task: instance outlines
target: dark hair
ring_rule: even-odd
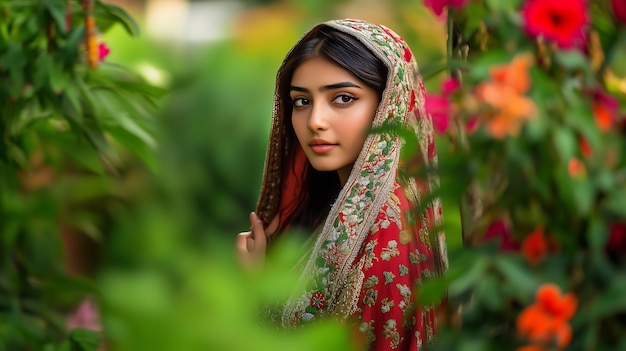
[[[285,59],[277,80],[280,103],[283,107],[284,123],[286,123],[287,141],[291,143],[288,150],[293,150],[299,144],[291,122],[292,106],[289,89],[294,71],[306,60],[313,57],[322,57],[338,65],[348,71],[377,92],[380,100],[386,85],[388,70],[384,63],[369,50],[366,46],[353,36],[328,26],[320,26],[307,34],[292,50]],[[328,214],[333,203],[342,188],[337,172],[321,171],[316,171],[307,160],[300,191],[301,198],[294,210],[288,217],[282,219],[278,229],[279,233],[289,227],[299,227],[312,230],[320,224]],[[291,164],[294,165],[295,152],[291,152]],[[294,168],[289,172],[296,172]]]

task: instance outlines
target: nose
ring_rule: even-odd
[[[326,130],[328,127],[327,119],[328,117],[328,111],[322,103],[318,103],[316,104],[312,104],[308,121],[308,128],[313,131],[317,131]]]

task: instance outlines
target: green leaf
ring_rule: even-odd
[[[570,129],[562,127],[558,127],[554,130],[553,139],[554,145],[560,157],[563,162],[568,162],[576,154],[577,150],[577,143],[576,138],[574,134]]]
[[[444,278],[435,278],[423,280],[421,286],[417,288],[417,303],[422,306],[435,305],[440,303],[443,299],[447,291],[449,283],[448,279]]]
[[[76,26],[71,29],[62,51],[61,52],[61,57],[65,64],[73,66],[80,62],[79,55],[79,48],[84,37],[84,26]]]
[[[514,11],[519,8],[520,4],[520,0],[509,0],[505,1],[497,0],[487,0],[486,2],[489,8],[490,9],[494,11],[507,12]]]
[[[608,194],[606,199],[604,200],[603,205],[609,210],[622,218],[626,218],[626,187],[621,187],[616,189],[615,189]]]
[[[62,144],[63,149],[67,154],[81,165],[85,167],[89,170],[97,174],[102,175],[104,174],[104,170],[102,162],[97,151],[85,144],[81,145],[74,142]]]
[[[482,280],[489,263],[486,257],[481,255],[475,255],[475,261],[470,266],[460,268],[465,270],[463,274],[459,278],[455,279],[450,283],[449,292],[451,296],[461,295],[471,290]]]
[[[119,23],[124,27],[128,34],[135,36],[139,35],[139,28],[138,26],[132,17],[128,15],[128,13],[121,8],[117,6],[103,3],[101,0],[97,0],[98,9],[104,10],[106,14],[118,23]]]
[[[138,157],[154,171],[157,169],[157,162],[154,151],[152,148],[136,136],[123,128],[115,127],[110,127],[106,130],[113,138],[116,141],[123,146],[133,154]]]
[[[556,51],[554,55],[557,62],[565,68],[568,69],[576,70],[580,69],[585,70],[589,69],[589,64],[587,58],[578,50],[569,50],[567,51]]]
[[[47,70],[50,85],[51,89],[55,94],[59,94],[68,86],[73,87],[69,84],[68,84],[66,76],[64,75],[61,67],[50,60],[51,61],[45,62],[46,66],[41,68]]]
[[[496,312],[504,307],[504,302],[505,300],[502,295],[502,292],[499,285],[501,283],[492,275],[486,275],[479,285],[475,288],[475,298],[478,303],[483,304],[491,311]]]
[[[70,338],[73,344],[73,346],[78,347],[78,350],[85,351],[97,351],[99,347],[100,343],[100,336],[98,332],[92,330],[86,329],[79,328],[71,330],[70,334]]]
[[[66,25],[66,21],[65,16],[66,6],[64,2],[60,0],[47,0],[42,3],[56,23],[59,29],[63,32],[67,31]]]
[[[591,211],[595,194],[595,188],[590,180],[585,176],[581,177],[577,177],[572,179],[571,184],[575,202],[579,215],[585,216]]]
[[[626,291],[626,276],[622,275],[614,275],[610,284],[607,288],[602,291],[599,291],[597,296],[589,302],[585,309],[580,311],[580,318],[575,322],[579,323],[583,321],[593,320],[605,318],[609,316],[613,316],[619,313],[626,311],[626,294],[623,293]]]
[[[515,287],[519,298],[522,298],[526,296],[532,295],[540,283],[533,273],[521,264],[520,260],[513,256],[497,255],[494,260],[494,265],[502,274],[511,286]]]

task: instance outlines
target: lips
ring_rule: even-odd
[[[322,139],[317,139],[317,138],[312,140],[309,144],[313,152],[321,154],[330,152],[331,151],[336,147],[339,145]]]

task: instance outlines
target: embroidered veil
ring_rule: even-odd
[[[327,217],[316,233],[309,256],[303,258],[298,268],[307,291],[296,294],[285,303],[282,313],[282,324],[292,325],[326,316],[344,319],[359,315],[365,324],[363,314],[368,305],[368,285],[377,285],[379,279],[369,274],[367,269],[378,262],[391,261],[399,250],[399,246],[413,242],[406,262],[399,264],[400,271],[381,272],[381,279],[389,279],[388,273],[394,276],[413,275],[407,266],[417,266],[410,289],[425,275],[441,275],[447,266],[444,235],[441,230],[442,214],[440,201],[430,196],[431,190],[438,186],[437,178],[419,179],[404,175],[400,154],[403,141],[397,133],[376,132],[368,135],[347,181],[342,188]],[[431,120],[424,110],[425,89],[414,56],[404,40],[387,27],[351,19],[324,22],[312,29],[300,39],[305,40],[320,27],[328,26],[355,37],[380,59],[388,67],[386,86],[373,121],[373,129],[394,122],[415,131],[420,150],[416,159],[426,167],[436,166],[437,161]],[[281,105],[280,90],[277,83],[270,137],[257,213],[266,224],[286,217],[292,209],[300,182],[297,178],[298,170],[303,172],[307,161],[299,144],[290,139],[284,122],[286,106]],[[373,249],[379,242],[380,231],[394,235],[395,239],[385,241],[386,248]],[[383,295],[371,305],[384,303]],[[278,72],[279,80],[283,72],[284,62]]]

